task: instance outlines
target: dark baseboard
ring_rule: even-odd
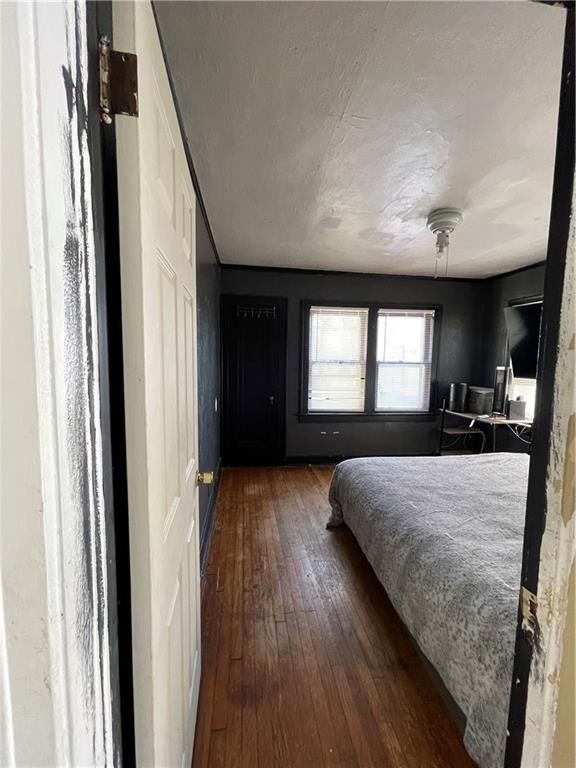
[[[286,459],[286,464],[291,465],[318,464],[331,464],[353,458],[348,456],[327,456],[329,455],[319,456],[314,455],[304,456],[297,455],[295,456],[288,456]]]
[[[435,452],[429,452],[425,453],[413,453],[377,454],[356,456],[328,455],[320,456],[316,455],[302,456],[298,455],[286,457],[286,464],[291,465],[320,464],[332,464],[354,458],[367,458],[401,456],[401,457],[418,456],[430,456],[435,455]]]
[[[200,570],[202,576],[205,568],[214,525],[215,511],[218,498],[222,468],[221,460],[219,459],[214,475],[214,482],[212,486],[212,491],[209,499],[209,503],[204,525],[200,533]]]

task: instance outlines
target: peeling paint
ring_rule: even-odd
[[[525,617],[522,621],[522,630],[526,638],[531,645],[533,649],[532,666],[531,673],[535,682],[542,683],[544,672],[544,651],[542,643],[542,633],[538,619],[535,614],[531,614],[529,617]]]
[[[576,508],[576,414],[572,413],[569,419],[566,437],[565,448],[565,470],[563,480],[563,486],[559,489],[562,493],[561,507],[563,523],[567,526],[575,514]],[[571,343],[570,350],[574,352],[574,336]]]

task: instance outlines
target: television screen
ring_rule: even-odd
[[[506,307],[504,311],[514,378],[536,379],[541,312],[542,308],[542,301],[526,304]]]

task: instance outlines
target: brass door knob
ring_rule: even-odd
[[[197,472],[197,485],[209,485],[213,483],[214,479],[214,472]]]

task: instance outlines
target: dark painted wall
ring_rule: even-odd
[[[476,281],[454,281],[367,275],[257,270],[225,267],[221,275],[221,290],[223,294],[238,294],[288,297],[287,385],[286,406],[286,453],[289,458],[312,456],[341,456],[420,453],[431,453],[437,446],[436,424],[432,421],[393,421],[356,424],[348,423],[302,423],[298,421],[300,377],[300,300],[340,300],[344,305],[349,301],[398,302],[440,304],[443,308],[438,373],[441,395],[451,381],[477,382],[481,372],[482,335],[485,283]]]
[[[219,305],[220,287],[220,270],[200,209],[197,205],[196,212],[197,303],[197,341],[198,417],[199,471],[213,471],[215,475],[215,483],[210,486],[200,486],[199,498],[201,557],[204,562],[209,533],[211,528],[219,476],[220,458],[220,319]]]

